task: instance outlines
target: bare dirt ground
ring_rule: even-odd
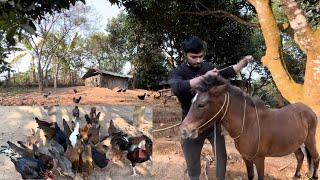
[[[160,100],[152,98],[152,95],[143,101],[138,99],[137,95],[145,92],[150,93],[145,90],[128,90],[122,94],[108,89],[99,88],[75,87],[78,91],[77,95],[73,93],[73,88],[46,89],[46,92],[51,92],[48,98],[44,98],[42,94],[38,93],[36,89],[30,91],[22,94],[10,93],[0,93],[0,105],[69,105],[73,106],[72,98],[82,96],[81,105],[90,105],[94,104],[109,105],[129,105],[136,106],[142,105],[153,108],[153,128],[156,129],[166,127],[180,122],[180,111],[179,106],[174,99],[169,99],[164,106]],[[178,127],[166,131],[153,133],[153,140],[154,144],[153,155],[153,179],[183,180],[187,178],[186,167],[180,145],[180,141]],[[292,179],[296,165],[296,160],[293,154],[279,158],[266,158],[265,167],[265,171],[266,179]],[[235,148],[231,138],[227,135],[226,141],[228,157],[227,174],[226,179],[247,179],[245,167],[240,155]],[[215,161],[209,161],[209,157],[213,157],[210,144],[205,144],[201,155],[202,163],[202,170],[201,179],[215,179]],[[307,179],[307,166],[305,161],[302,170],[303,179]],[[7,137],[14,137],[12,134]]]

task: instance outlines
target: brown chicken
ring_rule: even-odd
[[[109,126],[108,131],[109,136],[112,136],[117,133],[121,131],[117,129],[114,125],[114,123],[112,119],[111,118]]]
[[[100,125],[96,126],[92,126],[89,130],[89,134],[88,137],[89,135],[88,142],[89,144],[93,144],[94,145],[99,143],[100,141],[99,137]]]
[[[91,124],[86,124],[85,127],[81,128],[80,129],[80,138],[83,142],[87,142],[89,135],[89,130],[91,126]]]
[[[97,115],[96,111],[96,107],[91,107],[90,112],[90,116],[88,116],[92,119],[96,117]]]
[[[81,154],[81,158],[80,165],[82,174],[84,179],[87,179],[92,172],[93,170],[93,164],[92,153],[91,146],[87,144],[88,145],[85,145],[83,150]]]
[[[65,154],[66,154],[66,157],[71,161],[72,165],[72,169],[77,172],[79,171],[79,169],[80,157],[83,150],[83,146],[81,142],[78,140],[75,146],[76,147],[68,146],[68,147]]]
[[[101,112],[100,112],[93,118],[92,119],[92,123],[96,124],[97,126],[99,124],[99,120]]]

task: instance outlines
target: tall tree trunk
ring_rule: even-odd
[[[54,88],[56,89],[58,86],[58,77],[60,64],[59,61],[56,66],[54,80]]]
[[[7,76],[7,80],[6,85],[9,86],[10,86],[11,78],[11,73],[9,68],[7,71],[8,75]]]
[[[43,83],[43,71],[41,67],[41,62],[39,58],[38,59],[38,68],[37,66],[38,72],[38,78],[39,76],[38,81],[39,92],[43,92],[44,88]]]

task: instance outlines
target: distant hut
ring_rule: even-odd
[[[129,80],[133,78],[131,77],[133,76],[120,74],[108,71],[106,71],[94,68],[87,68],[88,70],[81,79],[85,80],[85,86],[92,87],[103,87],[107,88],[112,89],[116,87],[123,88],[127,89]]]

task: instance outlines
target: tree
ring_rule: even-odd
[[[0,73],[2,73],[5,69],[9,68],[8,63],[3,60],[6,58],[8,53],[11,51],[17,40],[20,41],[22,37],[26,34],[34,34],[36,30],[35,22],[42,20],[46,14],[52,14],[56,12],[60,12],[64,9],[69,9],[70,5],[71,4],[75,5],[76,2],[80,1],[84,3],[86,2],[83,0],[62,0],[58,1],[52,0],[43,1],[25,0],[16,1],[9,0],[0,1]]]
[[[48,72],[52,65],[56,67],[54,77],[54,79],[57,80],[58,73],[60,66],[60,59],[65,56],[67,51],[68,51],[75,46],[71,42],[69,47],[65,44],[72,40],[71,39],[72,34],[75,34],[76,29],[81,26],[87,22],[86,17],[86,8],[79,5],[73,7],[68,11],[51,15],[49,13],[45,19],[36,24],[37,30],[37,36],[31,35],[33,34],[26,35],[26,39],[25,44],[31,48],[37,61],[37,66],[38,79],[39,91],[43,91],[44,87],[47,82]],[[80,14],[79,10],[85,9]],[[55,80],[55,85],[58,83]]]
[[[290,75],[283,64],[284,57],[282,53],[282,47],[280,33],[276,20],[271,8],[271,2],[268,0],[248,0],[254,6],[257,13],[266,45],[266,54],[262,58],[262,63],[269,69],[276,84],[283,97],[291,103],[302,102],[309,106],[320,116],[320,71],[320,30],[313,30],[311,26],[308,22],[303,12],[296,1],[282,0],[282,5],[284,12],[288,19],[290,26],[286,26],[291,29],[295,41],[306,55],[307,57],[304,79],[304,83],[302,84],[297,83]]]

